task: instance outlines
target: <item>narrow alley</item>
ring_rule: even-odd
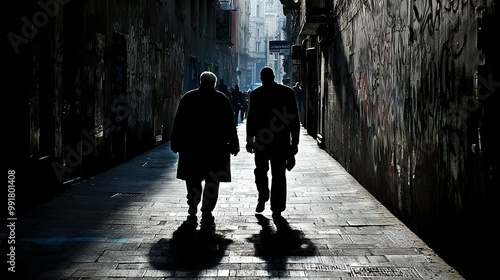
[[[54,198],[35,207],[18,220],[15,230],[15,275],[23,279],[163,279],[167,278],[248,279],[282,278],[287,279],[351,279],[371,277],[377,279],[463,279],[458,273],[438,256],[420,239],[376,200],[308,135],[302,130],[296,167],[288,173],[288,204],[283,216],[289,225],[277,229],[267,208],[260,216],[254,213],[257,196],[253,180],[253,157],[243,149],[232,161],[233,182],[221,184],[220,196],[215,212],[216,232],[209,236],[202,235],[199,230],[191,235],[179,233],[181,224],[187,217],[185,182],[175,178],[177,158],[171,151],[167,143],[69,188]],[[238,125],[239,139],[244,139],[245,123]]]

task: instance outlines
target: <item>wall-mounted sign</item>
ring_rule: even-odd
[[[290,55],[291,51],[291,42],[287,41],[269,41],[269,51],[272,53],[278,53],[281,55]]]

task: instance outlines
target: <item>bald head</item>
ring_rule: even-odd
[[[201,73],[200,78],[200,87],[207,88],[215,88],[217,82],[217,78],[215,74],[209,71],[205,71]]]
[[[260,78],[263,84],[269,83],[274,81],[274,77],[275,78],[273,70],[270,67],[266,66],[267,67],[263,67],[260,72]]]

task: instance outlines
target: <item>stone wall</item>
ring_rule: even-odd
[[[333,1],[334,18],[332,23],[319,28],[316,36],[308,36],[306,43],[312,53],[303,67],[310,69],[305,77],[309,119],[305,122],[310,134],[318,137],[318,142],[388,208],[441,253],[446,254],[454,264],[470,262],[480,263],[477,257],[466,257],[467,249],[481,253],[477,239],[491,234],[495,216],[494,197],[498,196],[499,148],[492,143],[500,143],[493,133],[498,114],[500,84],[498,56],[494,50],[499,47],[494,30],[498,28],[498,9],[492,1]]]

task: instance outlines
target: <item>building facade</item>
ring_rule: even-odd
[[[271,66],[275,71],[277,81],[280,82],[283,74],[282,55],[269,53],[269,42],[275,40],[282,40],[286,34],[282,31],[285,23],[282,4],[277,0],[249,0],[250,13],[249,20],[249,32],[250,36],[248,44],[248,54],[249,58],[247,64],[247,81],[251,82],[245,86],[257,83],[261,83],[259,75],[260,69],[265,66]]]

